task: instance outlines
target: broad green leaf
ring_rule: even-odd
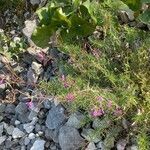
[[[80,7],[83,5],[85,7],[86,7],[88,12],[91,16],[91,17],[96,24],[97,22],[97,21],[93,14],[93,9],[91,8],[91,4],[90,0],[86,0]]]
[[[40,8],[39,11],[38,9],[36,13],[37,13],[40,20],[40,24],[47,25],[49,25],[51,22],[53,16],[55,12],[58,8],[59,7],[55,7],[50,5],[51,6]]]
[[[60,8],[56,10],[53,15],[52,20],[51,22],[52,26],[61,27],[69,27],[71,24],[70,20],[69,20],[65,14],[64,12],[63,14],[62,8]]]
[[[70,18],[71,20],[72,25],[70,29],[69,28],[69,33],[74,35],[77,36],[81,36],[85,37],[93,33],[95,29],[95,26],[97,25],[87,22],[89,21],[83,20],[84,19],[77,16],[78,15],[74,15]]]
[[[144,23],[150,25],[150,10],[148,8],[145,12],[139,15],[139,19]]]
[[[150,0],[141,0],[142,3],[150,3]]]
[[[129,8],[133,10],[134,11],[139,11],[141,7],[141,0],[122,0],[123,2],[129,6]]]
[[[46,26],[44,25],[40,27],[37,27],[33,33],[31,39],[32,37],[33,42],[38,46],[43,48],[49,45],[48,44],[48,43],[50,39],[50,37],[53,33],[55,31],[53,27],[52,29],[51,26]]]

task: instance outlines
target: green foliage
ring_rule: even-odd
[[[143,13],[139,15],[139,18],[141,21],[142,22],[149,25],[150,23],[150,9],[147,9],[147,10],[143,12]]]
[[[96,109],[100,107],[104,109],[105,115],[100,118],[100,127],[97,128],[94,134],[99,134],[106,137],[106,144],[109,140],[109,138],[113,140],[122,132],[121,123],[120,124],[122,118],[126,118],[130,123],[136,126],[130,126],[132,134],[138,134],[138,142],[139,146],[142,150],[146,150],[148,148],[148,141],[147,134],[149,131],[148,126],[150,123],[150,101],[149,103],[150,95],[150,68],[149,55],[150,57],[149,46],[150,40],[149,33],[126,26],[120,26],[114,12],[108,7],[106,7],[108,3],[104,2],[106,4],[95,6],[94,16],[98,19],[97,25],[100,25],[103,30],[104,36],[103,38],[98,38],[93,35],[88,37],[88,42],[83,40],[74,44],[70,44],[73,42],[65,42],[59,43],[59,46],[63,52],[69,54],[71,58],[70,59],[72,63],[63,62],[65,74],[67,74],[66,81],[70,86],[66,88],[58,76],[55,82],[51,81],[47,84],[44,80],[40,86],[41,90],[44,90],[48,94],[56,93],[54,94],[62,103],[68,107],[70,111],[81,111],[88,116],[87,122],[85,121],[84,125],[89,123],[91,118],[90,113],[93,108]],[[66,97],[68,93],[74,94],[75,99],[69,103],[66,98]],[[117,106],[123,110],[123,114],[118,116],[114,115]],[[101,124],[106,117],[111,123],[109,126]],[[100,105],[96,98],[99,96],[103,97],[104,101]],[[107,106],[110,99],[112,103],[111,109]],[[91,45],[89,49],[83,48],[85,44]],[[112,123],[115,122],[116,126]]]
[[[49,6],[44,7],[39,9],[37,12],[40,22],[39,27],[35,31],[33,34],[32,38],[34,42],[38,45],[42,47],[47,46],[46,42],[45,42],[41,45],[39,45],[40,42],[41,44],[43,40],[45,41],[49,41],[50,36],[52,36],[52,33],[58,31],[60,32],[61,39],[73,38],[74,40],[77,36],[78,38],[82,37],[86,37],[92,34],[95,29],[96,25],[96,20],[93,15],[93,11],[90,6],[91,2],[88,0],[84,2],[78,1],[73,1],[69,3],[65,2],[63,4],[61,3],[57,3],[55,0],[55,3],[50,3]],[[47,33],[46,35],[44,34]]]
[[[11,40],[8,36],[7,37],[3,31],[1,32],[0,33],[0,53],[7,55],[9,57],[13,57],[14,55],[17,59],[18,57],[18,55],[23,52],[26,46],[26,45],[24,40],[19,38],[15,40]]]
[[[22,8],[24,4],[24,1],[22,0],[0,0],[0,12],[2,12],[6,10],[6,9],[17,8],[15,7],[19,8]]]

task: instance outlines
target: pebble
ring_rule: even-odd
[[[64,126],[60,128],[59,133],[59,138],[58,136],[59,140],[59,143],[62,150],[72,150],[81,148],[84,143],[84,141],[82,137],[80,135],[77,129],[76,129],[72,127],[66,126]]]
[[[72,114],[69,118],[66,124],[69,126],[75,127],[75,128],[79,129],[81,126],[81,121],[85,118],[84,115],[80,114],[82,113],[77,112],[77,113]]]
[[[90,142],[85,150],[97,150],[96,146],[95,146],[94,142]]]
[[[16,113],[21,114],[25,114],[28,110],[27,105],[25,103],[21,102],[20,102],[15,109]]]
[[[6,140],[6,136],[1,136],[0,139],[0,145]]]
[[[34,133],[30,133],[28,136],[29,139],[31,140],[35,138],[35,134]]]
[[[25,137],[24,141],[24,145],[28,145],[30,143],[30,139],[27,137]]]
[[[28,133],[31,133],[34,129],[34,125],[30,124],[32,123],[28,123],[23,125],[24,130]]]
[[[46,142],[44,140],[38,139],[34,142],[34,143],[30,150],[44,150],[44,146]]]
[[[12,135],[12,136],[14,139],[23,137],[25,134],[25,133],[20,130],[21,129],[15,128],[14,129]]]
[[[2,136],[4,126],[1,122],[0,125],[0,136]]]
[[[15,114],[15,105],[13,104],[7,104],[6,108],[5,109],[5,113],[14,114]]]
[[[58,128],[65,122],[66,118],[65,114],[64,113],[64,108],[60,105],[56,106],[55,108],[55,106],[50,109],[46,119],[46,126],[50,129],[54,129]]]
[[[15,125],[19,125],[20,123],[20,121],[19,120],[15,120]]]
[[[5,111],[6,105],[2,103],[0,103],[0,113],[3,113]]]

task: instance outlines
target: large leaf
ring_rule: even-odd
[[[40,24],[47,25],[49,25],[51,22],[52,17],[54,13],[57,8],[55,7],[48,6],[50,7],[46,7],[40,8],[39,11],[38,9],[36,13],[37,13],[40,20]]]
[[[62,8],[60,8],[56,10],[53,15],[51,24],[53,25],[51,26],[62,27],[69,27],[71,24],[70,20],[69,20],[65,14],[64,12],[63,14]]]
[[[33,42],[38,46],[43,48],[48,46],[48,43],[50,39],[50,37],[54,32],[55,31],[54,28],[49,27],[51,26],[46,26],[44,25],[40,27],[37,27],[33,33],[31,39],[32,37]]]
[[[91,3],[90,0],[87,0],[80,6],[81,7],[83,8],[83,5],[86,9],[83,10],[88,11],[89,14],[90,14],[90,16],[96,24],[97,22],[96,18],[94,17],[94,15],[93,15],[93,10],[91,6]],[[87,10],[86,9],[87,9]],[[87,13],[87,12],[86,13]]]
[[[145,12],[139,15],[139,19],[144,23],[150,25],[150,9],[147,9]]]
[[[133,10],[134,11],[139,11],[139,10],[141,7],[141,0],[122,0],[123,2],[129,6],[129,8]]]
[[[141,0],[142,3],[150,3],[150,0]]]
[[[84,19],[77,16],[78,15],[74,15],[70,18],[71,20],[71,25],[72,25],[70,29],[69,30],[69,34],[71,34],[75,36],[81,36],[85,37],[90,35],[94,32],[95,28],[96,25],[92,23],[90,23],[86,20],[84,20]]]

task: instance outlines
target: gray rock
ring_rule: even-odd
[[[45,131],[45,136],[48,140],[52,140],[56,143],[60,142],[58,140],[58,133],[59,131],[57,129],[53,130],[51,130],[47,128]]]
[[[24,145],[28,145],[30,143],[30,139],[27,137],[25,137],[24,141]]]
[[[59,140],[59,143],[62,150],[76,150],[80,148],[84,144],[84,140],[83,139],[79,134],[78,130],[72,127],[66,126],[64,126],[60,128],[59,133],[59,138],[58,136]]]
[[[81,121],[85,118],[84,115],[80,114],[82,113],[77,112],[77,113],[72,114],[69,118],[66,124],[69,126],[79,129],[81,126]]]
[[[27,73],[27,82],[30,86],[31,83],[36,83],[38,78],[38,77],[34,72],[32,69],[33,68],[29,68],[28,72]]]
[[[0,113],[3,113],[5,111],[6,105],[2,103],[0,103]]]
[[[14,129],[12,135],[12,136],[14,139],[23,137],[25,134],[25,133],[20,130],[21,129],[15,128]]]
[[[29,98],[29,93],[28,92],[24,92],[24,94],[20,94],[18,98],[19,101],[23,102],[27,102]]]
[[[125,139],[120,139],[117,143],[117,150],[125,150],[125,148],[127,144],[127,140]]]
[[[10,140],[12,139],[7,139],[5,142],[6,149],[10,149],[12,147],[13,143],[14,142]]]
[[[37,5],[35,4],[39,5],[40,4],[40,0],[30,0],[30,3],[33,5]]]
[[[48,100],[44,100],[43,102],[44,108],[49,109],[51,108],[51,104],[50,100],[46,99]]]
[[[138,146],[134,145],[127,147],[127,150],[139,150]]]
[[[32,20],[26,20],[25,23],[25,28],[22,29],[24,30],[22,30],[24,35],[28,38],[30,39],[32,34],[36,27],[36,20],[30,21]]]
[[[26,147],[27,150],[31,150],[31,147],[34,145],[30,142]]]
[[[6,140],[6,136],[1,136],[0,139],[0,145]]]
[[[36,111],[32,110],[31,110],[29,115],[28,118],[29,120],[33,120],[33,118],[37,117],[38,113]]]
[[[14,114],[15,114],[15,105],[13,104],[7,104],[6,108],[5,109],[5,113]]]
[[[66,120],[66,116],[64,114],[64,108],[60,105],[56,106],[55,108],[55,106],[50,109],[46,119],[46,126],[50,129],[55,129],[60,127]]]
[[[40,75],[43,71],[42,65],[36,62],[32,62],[32,66],[31,64],[32,70],[34,70],[34,72],[38,75]]]
[[[27,112],[23,114],[19,114],[18,116],[18,120],[22,123],[25,124],[23,123],[28,123],[30,120],[28,118],[30,112]]]
[[[23,125],[24,130],[28,133],[31,133],[34,129],[34,125],[30,124],[32,123],[28,123]]]
[[[1,122],[0,125],[0,136],[2,136],[4,126]]]
[[[40,124],[36,124],[35,127],[35,132],[41,131],[42,129],[42,128]]]
[[[97,150],[96,146],[95,146],[94,142],[90,142],[85,150]]]
[[[36,140],[30,150],[44,150],[44,146],[46,142],[43,140],[39,139],[37,140]]]
[[[100,150],[105,150],[104,143],[105,142],[101,141],[96,144],[97,148],[102,149]]]
[[[26,150],[26,147],[25,146],[21,146],[21,150]]]
[[[0,123],[3,119],[3,116],[0,116]]]
[[[23,114],[27,112],[28,110],[27,105],[25,103],[21,102],[20,102],[15,109],[16,113],[21,114]]]
[[[11,125],[9,126],[8,124],[4,124],[4,127],[8,135],[12,135],[15,127]]]
[[[81,134],[87,141],[96,143],[100,141],[101,139],[101,137],[98,137],[97,134],[93,134],[95,133],[94,129],[83,129]]]

